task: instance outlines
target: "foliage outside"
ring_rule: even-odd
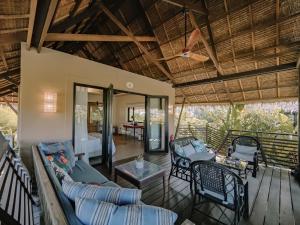
[[[187,106],[184,108],[180,124],[181,127],[188,126],[193,126],[204,127],[208,124],[219,129],[224,133],[228,130],[245,130],[259,132],[294,133],[297,131],[297,126],[295,118],[296,118],[298,106],[296,102],[280,102],[276,103],[244,104],[239,104],[212,106]],[[181,106],[178,105],[176,109],[176,119],[175,123],[177,126],[177,123]]]
[[[0,105],[0,131],[1,131],[6,135],[8,135],[15,134],[17,130],[17,116],[8,106],[4,105]]]

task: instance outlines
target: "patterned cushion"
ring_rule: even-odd
[[[242,154],[246,154],[253,155],[257,152],[257,147],[255,146],[247,146],[236,144],[235,148],[235,152]]]
[[[56,142],[52,143],[41,143],[38,145],[39,149],[43,151],[45,155],[48,155],[56,153],[60,151],[64,150],[65,147],[64,147],[63,143],[59,142]]]
[[[55,162],[51,162],[51,165],[55,173],[55,174],[60,182],[63,180],[73,182],[73,180],[65,170],[58,166]]]
[[[191,145],[193,144],[189,144],[187,145],[186,145],[183,147],[182,148],[184,152],[184,153],[186,156],[187,157],[188,157],[196,152],[193,146]]]
[[[173,225],[177,219],[177,215],[173,212],[169,210],[158,207],[145,205],[135,205],[117,206],[111,203],[99,201],[93,199],[81,198],[76,198],[75,202],[75,206],[76,214],[83,224],[88,225],[150,225]]]
[[[72,173],[72,166],[70,161],[67,156],[66,156],[64,151],[60,151],[53,154],[49,155],[46,156],[49,161],[54,163],[68,173]]]
[[[74,201],[76,197],[90,198],[95,199],[101,201],[110,202],[118,205],[135,204],[139,203],[141,198],[142,191],[138,189],[119,188],[119,187],[98,186],[89,184],[85,184],[74,182],[70,182],[63,180],[62,183],[63,192],[65,193],[68,198]]]
[[[179,156],[186,157],[185,152],[184,152],[182,147],[180,145],[176,144],[173,146],[175,147],[175,151]]]
[[[191,143],[193,146],[196,152],[202,152],[206,151],[206,148],[204,142],[201,140],[192,140]]]

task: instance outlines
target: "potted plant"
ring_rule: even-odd
[[[136,168],[138,169],[142,169],[144,166],[144,159],[142,154],[138,155],[138,157],[136,159]]]

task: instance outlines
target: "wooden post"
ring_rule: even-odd
[[[184,98],[182,104],[181,110],[179,115],[178,122],[176,128],[174,139],[176,139],[179,129],[181,119],[183,111],[183,110],[185,103],[186,98]]]

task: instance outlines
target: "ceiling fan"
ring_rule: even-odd
[[[197,27],[195,30],[193,30],[188,40],[187,39],[187,10],[188,9],[184,8],[185,26],[185,46],[182,52],[170,57],[168,57],[162,58],[157,60],[160,61],[165,61],[180,57],[183,58],[189,58],[196,61],[203,62],[207,61],[210,58],[208,57],[200,54],[194,53],[191,51],[192,49],[198,41],[200,36],[200,31]]]

